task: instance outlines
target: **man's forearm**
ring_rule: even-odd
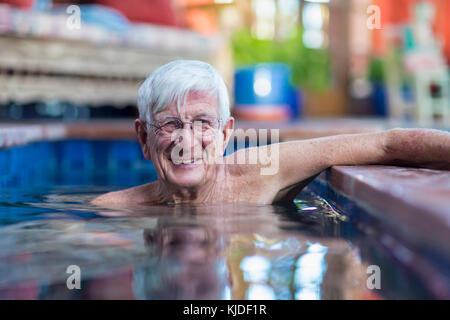
[[[341,135],[326,138],[326,151],[327,167],[338,165],[355,165],[374,164],[376,163],[381,164],[389,162],[391,160],[386,151],[386,145],[389,133],[388,131],[374,133]]]
[[[346,135],[333,137],[336,141],[329,146],[330,152],[330,166],[337,165],[389,164],[408,165],[441,169],[450,169],[450,133],[442,131],[430,129],[392,129],[382,132],[369,134],[351,135]]]
[[[386,132],[378,133],[342,135],[305,140],[285,142],[280,144],[279,152],[280,162],[279,183],[282,188],[292,185],[309,178],[319,173],[329,167],[337,165],[358,165],[380,163],[385,163],[389,160],[384,149],[384,143],[386,139]]]

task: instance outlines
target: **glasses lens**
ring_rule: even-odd
[[[170,134],[174,132],[176,130],[182,128],[183,124],[182,124],[181,120],[177,119],[169,119],[161,122],[157,125],[159,126],[161,130],[159,131],[163,134]]]
[[[194,120],[194,130],[199,130],[204,135],[213,135],[218,132],[219,126],[219,121],[217,118],[211,117],[201,117],[203,118],[198,118]]]

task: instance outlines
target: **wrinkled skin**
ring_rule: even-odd
[[[276,144],[277,150],[273,150],[270,146],[257,147],[260,152],[269,148],[269,161],[279,161],[279,169],[275,174],[262,175],[260,169],[268,165],[262,163],[230,164],[228,160],[237,159],[243,155],[248,157],[251,148],[240,150],[222,159],[225,164],[217,163],[216,159],[220,159],[231,136],[235,120],[231,116],[214,136],[206,138],[194,136],[189,124],[184,124],[183,130],[170,139],[164,138],[147,128],[146,123],[140,119],[135,120],[135,129],[145,158],[152,161],[158,173],[158,181],[124,190],[105,194],[93,200],[96,205],[115,204],[119,205],[136,204],[196,203],[241,202],[264,204],[292,200],[298,192],[318,174],[329,167],[337,165],[394,164],[450,170],[450,133],[429,129],[394,129],[377,133],[344,135]],[[201,92],[189,93],[186,104],[178,110],[175,104],[168,107],[164,110],[154,115],[152,119],[160,119],[166,116],[177,117],[184,121],[190,121],[201,113],[219,117],[217,98]],[[172,161],[172,152],[177,146],[182,148],[183,152],[179,154],[181,159],[197,161],[193,163],[177,165]]]

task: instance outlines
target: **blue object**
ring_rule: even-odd
[[[388,114],[387,94],[386,89],[384,85],[380,83],[374,83],[373,85],[373,89],[371,98],[373,107],[375,114],[381,116],[386,117]]]
[[[32,10],[35,11],[43,11],[50,10],[52,6],[53,2],[52,0],[35,0],[32,6]]]
[[[131,25],[127,18],[119,11],[109,7],[100,5],[81,5],[81,17],[82,21],[87,23],[100,25],[105,28],[118,33],[125,32],[131,27]]]
[[[280,63],[262,63],[239,68],[235,72],[235,86],[234,90],[235,106],[235,110],[237,114],[243,114],[252,116],[256,119],[264,112],[270,116],[272,108],[275,120],[288,120],[297,117],[299,113],[297,107],[299,101],[297,92],[290,82],[291,72],[290,68],[286,64]],[[285,118],[279,119],[280,116]]]

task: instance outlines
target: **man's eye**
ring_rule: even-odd
[[[211,125],[211,121],[208,119],[199,119],[194,121],[197,121],[204,126],[207,125]]]
[[[176,127],[178,126],[178,122],[173,120],[174,121],[169,121],[162,124],[163,127]]]

